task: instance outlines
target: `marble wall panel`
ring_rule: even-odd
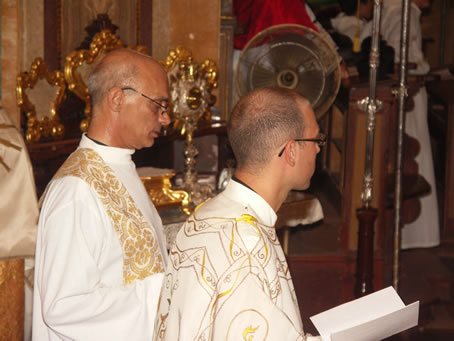
[[[172,0],[170,11],[170,40],[171,48],[182,45],[192,50],[193,56],[195,61],[202,61],[208,58],[218,63],[219,55],[220,17],[220,0],[213,0],[209,1],[203,0]]]
[[[21,13],[22,15],[22,27],[21,44],[22,56],[20,65],[21,67],[21,71],[29,70],[32,63],[37,57],[44,58],[44,22],[43,17],[44,5],[44,1],[28,0],[22,0],[23,4]]]
[[[170,47],[170,13],[171,1],[165,0],[153,0],[152,21],[153,19],[152,30],[152,55],[155,59],[160,60],[165,60],[168,54]]]

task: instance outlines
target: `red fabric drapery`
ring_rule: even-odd
[[[253,38],[256,34],[269,27],[280,24],[287,24],[289,23],[302,25],[318,31],[312,22],[306,10],[304,0],[233,0],[233,10],[237,20],[238,25],[241,29],[241,34],[236,34],[234,38],[234,45],[235,49],[243,49],[249,40]]]

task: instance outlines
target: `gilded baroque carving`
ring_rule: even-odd
[[[181,134],[185,136],[185,149],[184,153],[185,159],[184,189],[189,193],[191,202],[197,205],[212,196],[211,189],[207,186],[200,185],[197,181],[197,173],[195,165],[195,158],[198,153],[197,149],[193,140],[193,134],[197,127],[197,123],[202,117],[206,120],[211,120],[211,112],[210,107],[216,102],[216,98],[212,94],[212,90],[217,87],[218,71],[216,64],[212,61],[207,59],[203,63],[199,64],[195,63],[192,58],[192,53],[184,47],[178,47],[174,50],[171,50],[165,61],[161,62],[166,70],[169,82],[170,96],[172,107],[172,115],[176,120],[173,128],[181,129]]]
[[[172,172],[170,173],[157,176],[141,176],[141,179],[144,184],[148,194],[153,203],[158,209],[172,206],[176,206],[181,205],[184,212],[188,215],[190,214],[189,201],[189,195],[186,191],[182,190],[176,190],[172,189],[172,185],[170,179],[176,174]]]
[[[17,103],[26,116],[27,120],[27,124],[25,134],[25,139],[27,143],[34,143],[38,142],[44,137],[51,137],[58,140],[64,136],[64,126],[60,123],[60,119],[58,115],[58,110],[64,99],[66,86],[63,73],[59,71],[49,72],[47,64],[40,58],[36,58],[32,64],[30,71],[20,73],[17,77],[16,89],[17,95]],[[35,103],[30,99],[34,97]]]

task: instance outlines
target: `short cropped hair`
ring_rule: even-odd
[[[111,89],[115,87],[133,87],[137,81],[138,72],[137,67],[134,63],[116,62],[103,63],[102,60],[94,69],[91,73],[88,78],[87,84],[92,106],[94,108],[101,103],[109,91]]]
[[[237,168],[248,167],[259,167],[267,164],[277,149],[287,141],[291,139],[299,138],[303,136],[304,126],[303,118],[297,101],[308,101],[296,92],[288,89],[276,87],[256,89],[250,92],[240,99],[233,109],[229,119],[227,130],[230,143],[237,162]]]

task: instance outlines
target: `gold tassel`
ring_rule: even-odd
[[[353,47],[353,52],[358,53],[360,50],[360,39],[359,34],[356,34],[354,38]]]

